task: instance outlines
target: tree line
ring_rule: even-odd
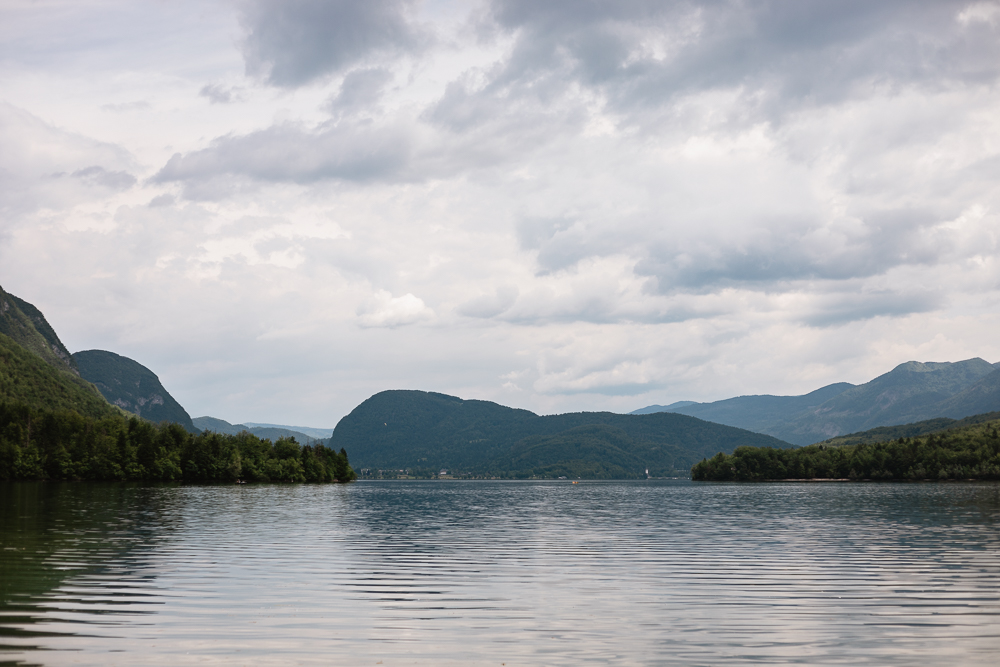
[[[955,479],[1000,480],[1000,435],[997,430],[1000,422],[994,421],[970,427],[950,430],[918,437],[904,437],[891,441],[833,447],[821,444],[794,449],[739,447],[730,455],[720,453],[693,466],[690,473],[694,481],[763,481],[793,479],[910,480],[942,480]]]
[[[133,416],[115,415],[100,418],[88,417],[71,410],[53,411],[38,409],[21,402],[0,402],[0,480],[180,481],[185,482],[348,482],[356,478],[343,448],[338,452],[321,444],[301,446],[294,438],[281,438],[273,443],[246,432],[230,435],[205,432],[194,436],[179,425],[166,422],[156,425]]]

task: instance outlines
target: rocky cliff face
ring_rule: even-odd
[[[167,391],[153,372],[136,361],[111,352],[100,350],[76,352],[73,356],[83,378],[95,384],[103,396],[111,403],[127,411],[154,422],[167,421],[177,423],[192,432],[197,432],[188,413]]]

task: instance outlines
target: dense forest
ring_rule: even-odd
[[[16,402],[56,410],[74,410],[88,417],[99,418],[123,413],[106,401],[94,386],[65,369],[47,361],[19,344],[7,335],[0,333],[0,400]]]
[[[177,424],[163,423],[156,425],[136,417],[117,414],[97,418],[84,416],[73,410],[52,411],[34,408],[23,402],[1,402],[0,407],[0,480],[182,481],[187,482],[344,482],[356,479],[344,449],[338,452],[321,445],[302,446],[293,439],[263,440],[249,433],[230,435],[211,433],[193,435]]]
[[[1000,421],[995,420],[915,437],[903,437],[891,441],[838,446],[820,444],[791,450],[767,448],[739,447],[730,455],[720,453],[693,466],[691,476],[694,481],[767,481],[791,479],[912,480],[937,480],[960,479],[1000,480]]]

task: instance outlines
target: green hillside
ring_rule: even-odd
[[[790,450],[750,447],[739,447],[730,455],[720,454],[694,465],[691,472],[694,481],[766,481],[798,479],[909,480],[1000,480],[1000,420],[992,420],[915,437],[904,437],[891,441],[831,447],[821,444]]]
[[[191,433],[198,433],[188,413],[164,388],[155,374],[146,367],[131,359],[111,352],[99,350],[76,352],[73,356],[83,378],[95,385],[107,401],[154,423],[167,422],[179,424]]]
[[[77,375],[79,374],[76,364],[67,348],[63,344],[54,330],[41,312],[32,304],[12,294],[6,294],[17,306],[47,343],[49,349],[59,361]]]
[[[26,349],[4,334],[0,334],[0,403],[22,403],[39,409],[56,410],[74,410],[83,415],[96,418],[117,414],[117,410],[105,400],[93,386],[80,378],[58,368],[42,359],[39,355]]]
[[[339,422],[330,441],[332,447],[349,449],[357,469],[407,470],[429,474],[443,468],[456,473],[510,477],[644,477],[646,468],[653,477],[685,473],[695,461],[720,451],[730,451],[741,445],[784,447],[788,444],[768,436],[671,413],[624,415],[609,413],[575,413],[546,416],[493,403],[419,391],[386,391],[372,396]]]
[[[24,348],[34,353],[56,368],[79,375],[72,358],[40,311],[32,305],[13,295],[7,293],[0,287],[0,333],[5,335]]]

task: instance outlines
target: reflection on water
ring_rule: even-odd
[[[1000,486],[993,484],[808,484],[718,485],[683,482],[363,482],[347,486],[146,487],[86,484],[5,484],[0,492],[0,660],[38,664],[474,664],[494,665],[578,664],[994,664],[1000,647]]]

